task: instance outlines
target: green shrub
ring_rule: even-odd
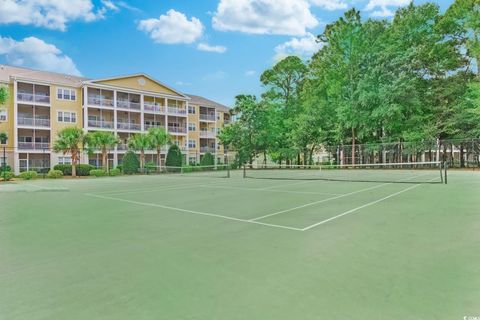
[[[121,173],[123,170],[123,166],[124,165],[121,164],[117,165],[116,169],[118,169]]]
[[[53,179],[57,179],[63,177],[63,172],[59,170],[50,170],[47,175],[47,177]]]
[[[79,164],[76,166],[76,170],[77,176],[88,176],[91,170],[94,170],[95,168],[94,166],[87,164]],[[63,175],[66,176],[71,176],[72,172],[72,165],[55,165],[53,170],[58,170],[62,171]]]
[[[107,175],[107,172],[103,169],[94,169],[89,172],[90,176],[101,177],[103,177]]]
[[[123,173],[128,174],[137,174],[140,167],[140,163],[137,155],[132,151],[128,151],[123,158],[122,165],[123,169]]]
[[[118,168],[111,169],[109,173],[110,176],[117,176],[121,174],[121,170],[117,167]]]
[[[8,165],[5,166],[5,171],[10,172],[11,172],[11,167]],[[0,173],[4,171],[4,169],[3,165],[0,165]]]
[[[14,176],[13,172],[9,171],[5,171],[7,172],[2,172],[0,180],[1,179],[3,181],[7,181],[11,180]]]
[[[180,149],[177,145],[173,144],[172,144],[169,149],[167,154],[166,161],[166,166],[169,167],[180,167],[182,166],[183,156]],[[177,168],[170,168],[169,171],[178,171],[181,169]]]
[[[21,172],[19,176],[20,178],[26,180],[30,180],[34,179],[38,177],[38,173],[35,171],[23,171],[25,172]]]
[[[213,166],[214,164],[214,157],[211,153],[207,152],[208,153],[205,153],[200,162],[200,165],[203,166]]]

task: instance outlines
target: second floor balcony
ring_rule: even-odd
[[[214,121],[212,122],[216,121],[216,119],[215,114],[203,114],[201,112],[199,116],[200,120],[205,121]]]
[[[165,107],[157,103],[149,102],[145,101],[144,104],[144,111],[146,112],[161,113],[165,113]]]
[[[18,149],[23,150],[49,150],[50,148],[50,143],[29,142],[28,142],[18,142]]]
[[[183,108],[173,107],[168,107],[168,113],[174,115],[185,115],[187,114],[187,110]]]
[[[118,123],[117,124],[117,129],[122,130],[136,131],[140,131],[141,130],[141,126],[140,124],[130,123],[126,123],[120,122]]]
[[[94,120],[88,120],[88,126],[92,128],[112,129],[114,128],[114,123],[110,121]]]
[[[175,133],[186,134],[187,130],[187,128],[182,126],[176,127],[178,126],[169,126],[168,128],[168,132],[171,133]]]
[[[136,110],[140,111],[141,107],[141,106],[140,102],[125,100],[119,100],[121,99],[117,100],[117,107],[120,108],[132,110]]]
[[[17,120],[17,125],[22,126],[36,127],[49,128],[50,126],[50,119],[48,118],[34,117],[25,117],[19,116]]]
[[[207,153],[207,152],[211,153],[215,153],[216,152],[214,147],[202,146],[200,148],[200,152],[203,153]]]
[[[17,99],[19,102],[38,103],[46,104],[50,104],[50,96],[46,94],[35,94],[27,92],[18,92],[17,95]]]
[[[112,97],[96,95],[90,95],[92,96],[88,96],[88,104],[94,106],[113,107],[114,105],[113,99]]]
[[[213,131],[200,131],[200,137],[203,138],[214,138],[216,137],[216,133]]]

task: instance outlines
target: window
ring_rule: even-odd
[[[194,140],[188,140],[188,148],[196,148],[196,141]]]
[[[0,109],[0,121],[7,121],[7,110],[5,109]]]
[[[76,91],[77,90],[73,89],[57,88],[57,99],[62,100],[66,100],[75,101],[76,99]]]
[[[197,161],[197,158],[195,156],[191,157],[193,156],[189,157],[189,164],[191,165],[195,165]]]
[[[189,106],[188,109],[188,113],[190,114],[194,114],[196,113],[196,109],[195,106]]]
[[[188,126],[189,131],[196,131],[196,124],[194,123],[189,123]]]
[[[74,112],[67,112],[59,111],[58,114],[57,118],[58,122],[75,123],[76,123],[76,113]]]
[[[59,157],[58,160],[58,164],[63,165],[68,165],[72,164],[72,162],[71,157]]]

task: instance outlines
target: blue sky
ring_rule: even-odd
[[[89,78],[99,78],[143,72],[183,92],[201,95],[228,105],[233,103],[235,95],[242,93],[258,94],[261,89],[259,79],[260,73],[287,54],[297,54],[307,59],[318,47],[313,38],[322,32],[326,24],[332,22],[353,6],[361,10],[364,17],[389,18],[396,8],[408,4],[409,0],[177,0],[146,1],[126,0],[0,0],[0,62],[9,64],[53,71],[80,74]],[[452,0],[435,1],[444,11]]]

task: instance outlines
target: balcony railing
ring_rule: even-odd
[[[88,104],[90,105],[99,106],[112,107],[114,106],[113,99],[107,97],[101,96],[89,96],[88,99]]]
[[[214,138],[216,137],[216,133],[211,131],[200,131],[200,137],[207,138]]]
[[[200,152],[203,153],[209,152],[211,153],[215,153],[215,148],[209,147],[200,147]]]
[[[187,132],[187,128],[185,127],[179,127],[169,126],[168,129],[169,132],[172,133],[185,133]]]
[[[117,150],[127,150],[129,149],[127,144],[117,144]]]
[[[133,102],[126,100],[117,100],[117,107],[120,108],[135,110],[140,110],[141,108],[141,106],[139,102]]]
[[[160,113],[165,113],[165,107],[161,105],[155,103],[145,102],[144,103],[144,110],[149,112]]]
[[[153,128],[163,128],[164,130],[165,126],[162,125],[148,124],[145,123],[144,126],[145,130],[147,130]]]
[[[215,121],[216,119],[215,115],[205,114],[201,114],[199,115],[200,119],[200,120],[209,121]]]
[[[117,123],[117,129],[126,130],[140,131],[141,130],[141,126],[139,124],[123,123]]]
[[[17,100],[23,102],[40,103],[49,104],[50,102],[50,96],[45,94],[40,94],[26,93],[20,92],[18,93],[17,94]]]
[[[47,151],[50,147],[50,144],[48,143],[42,143],[24,142],[18,142],[18,148],[22,150],[43,150],[47,149]]]
[[[114,127],[114,123],[109,121],[108,121],[89,120],[88,121],[88,126],[91,127],[96,128],[113,129]]]
[[[43,127],[50,127],[50,119],[47,119],[35,117],[19,117],[17,120],[17,124],[20,126],[24,126]]]
[[[168,112],[169,114],[180,115],[186,115],[187,113],[186,109],[184,109],[176,107],[168,107]]]

